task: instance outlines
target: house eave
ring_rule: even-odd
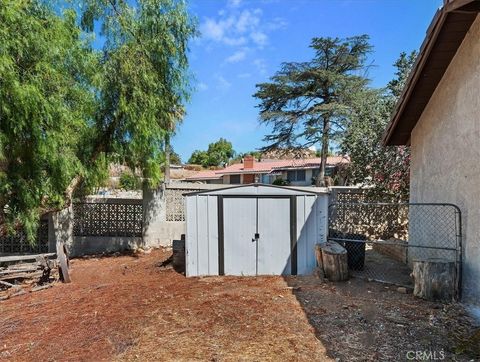
[[[455,0],[446,2],[444,6],[437,11],[430,25],[416,61],[393,113],[382,140],[383,145],[404,145],[408,143],[412,131],[447,69],[480,10],[480,0]]]

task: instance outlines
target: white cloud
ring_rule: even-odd
[[[242,1],[243,0],[229,0],[228,3],[229,6],[232,7],[239,7]]]
[[[288,24],[286,20],[280,17],[275,17],[273,20],[267,23],[267,29],[272,30],[282,29],[286,28]]]
[[[286,22],[281,18],[277,17],[268,22],[264,21],[262,10],[258,8],[250,9],[238,9],[239,2],[233,1],[231,2],[237,6],[228,6],[218,12],[218,16],[214,18],[205,18],[200,27],[200,31],[204,39],[231,46],[255,46],[261,48],[268,44],[269,36],[271,32],[286,26]]]
[[[237,51],[231,55],[232,56],[227,57],[225,61],[229,63],[236,63],[241,61],[245,59],[247,54],[247,51],[244,49]]]
[[[236,46],[240,46],[246,44],[247,40],[245,37],[241,36],[242,37],[235,38],[225,37],[223,38],[223,42],[227,45]]]
[[[252,11],[248,10],[243,10],[237,19],[235,25],[236,29],[239,33],[243,33],[254,30],[259,25],[260,21],[261,13],[262,13],[260,9],[256,9]]]
[[[228,90],[231,86],[232,84],[222,76],[218,74],[217,74],[214,76],[217,82],[216,88],[219,90],[224,91]]]
[[[201,82],[199,83],[198,84],[198,90],[203,91],[209,90],[207,89],[209,88],[208,85],[205,83]]]
[[[216,41],[221,41],[224,36],[226,31],[232,26],[233,21],[232,17],[218,22],[213,19],[207,18],[205,22],[200,26],[200,30],[203,35],[207,38]]]
[[[264,33],[260,31],[255,31],[250,34],[251,39],[255,42],[254,43],[261,47],[262,47],[267,44],[268,39],[267,35]]]
[[[259,58],[258,58],[254,60],[253,63],[257,69],[260,74],[265,75],[267,71],[267,65],[265,59]]]

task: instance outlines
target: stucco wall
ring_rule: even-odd
[[[411,202],[445,202],[457,204],[462,211],[464,254],[463,283],[463,296],[465,301],[480,304],[480,129],[480,18],[477,18],[424,111],[411,136],[412,155],[411,170]]]

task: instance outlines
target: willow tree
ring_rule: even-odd
[[[184,103],[189,94],[187,48],[188,42],[195,34],[195,24],[188,14],[185,2],[173,0],[139,0],[134,3],[124,0],[86,0],[85,7],[81,22],[84,30],[93,31],[95,20],[102,24],[101,35],[106,38],[102,52],[102,78],[98,93],[99,105],[96,115],[96,129],[97,135],[93,151],[94,156],[103,153],[128,164],[132,170],[139,169],[145,178],[153,185],[157,184],[162,176],[162,167],[165,163],[165,150],[169,148],[168,140],[184,112]]]
[[[315,51],[315,55],[311,61],[303,62],[284,63],[279,71],[271,78],[271,82],[258,84],[257,91],[254,96],[260,100],[260,122],[271,127],[272,132],[264,137],[264,141],[269,144],[261,150],[265,151],[281,148],[293,149],[306,148],[312,146],[321,146],[321,164],[316,182],[317,186],[326,186],[324,177],[327,155],[331,141],[340,136],[348,122],[352,101],[359,90],[366,86],[368,80],[362,72],[366,65],[367,56],[372,49],[367,34],[343,39],[337,38],[313,38],[310,47]]]
[[[173,131],[189,95],[187,50],[188,42],[195,34],[195,25],[188,14],[185,2],[174,0],[138,0],[134,2],[121,0],[85,0],[83,6],[69,9],[63,14],[56,14],[57,8],[42,0],[19,1],[5,0],[0,7],[0,225],[4,231],[22,224],[32,240],[40,215],[49,210],[62,207],[71,200],[72,194],[81,185],[94,185],[104,176],[110,161],[127,162],[132,169],[137,169],[154,185],[161,180],[166,136]],[[90,33],[95,30],[94,24],[101,24],[100,36],[105,41],[101,50],[94,49]]]
[[[95,95],[91,90],[99,59],[81,37],[81,32],[76,23],[76,14],[71,10],[58,17],[48,6],[36,1],[23,1],[5,0],[0,7],[0,230],[12,229],[19,224],[23,224],[31,240],[38,223],[39,214],[44,210],[61,206],[67,188],[76,175],[83,174],[85,170],[79,152],[84,142],[89,142],[89,123],[93,118],[96,105]]]

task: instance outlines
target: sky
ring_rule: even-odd
[[[187,114],[173,141],[173,147],[185,163],[195,149],[207,149],[208,144],[222,137],[232,142],[235,152],[245,152],[257,149],[265,144],[262,140],[269,130],[258,122],[258,101],[253,96],[256,84],[267,81],[280,67],[283,62],[306,61],[312,58],[314,52],[309,47],[312,37],[345,37],[364,34],[368,34],[374,49],[367,63],[372,65],[369,71],[372,87],[383,87],[393,78],[394,72],[393,64],[401,52],[419,49],[435,12],[442,4],[442,0],[189,0],[190,13],[197,18],[200,35],[190,43],[189,61],[195,90],[186,106]]]

